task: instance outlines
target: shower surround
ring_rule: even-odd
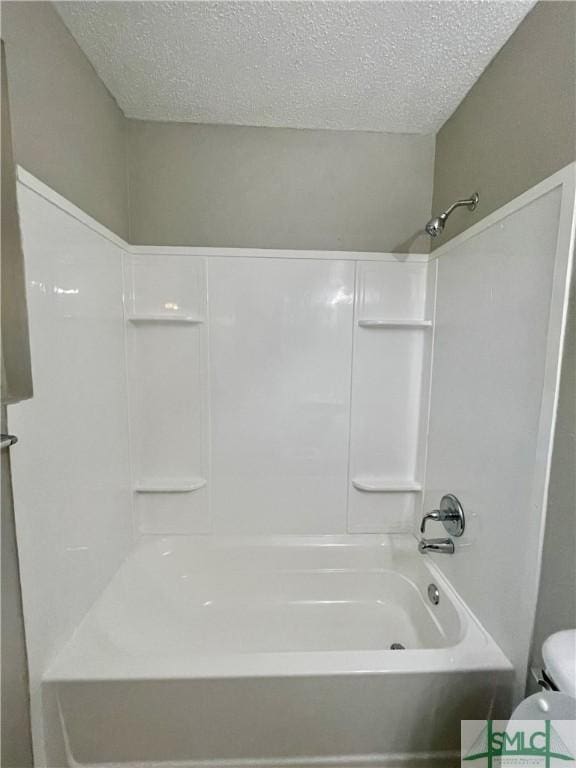
[[[21,439],[13,460],[37,764],[157,764],[296,765],[431,760],[444,764],[458,745],[460,719],[504,715],[524,679],[536,592],[574,221],[574,169],[572,165],[429,255],[143,247],[130,247],[22,170],[19,191],[27,272],[35,399],[11,410],[10,427]],[[436,506],[444,492],[456,492],[467,514],[467,529],[451,557],[418,555],[415,534],[422,511]],[[447,718],[422,728],[430,707]],[[438,587],[441,602],[433,606],[426,593],[431,582]]]
[[[198,255],[198,248],[183,254],[150,250],[125,256],[125,286],[127,313],[128,386],[136,516],[140,532],[148,534],[330,534],[411,531],[417,495],[422,486],[423,452],[430,368],[423,363],[431,347],[431,304],[434,294],[435,265],[429,266],[426,257],[356,255],[273,252],[220,252]]]

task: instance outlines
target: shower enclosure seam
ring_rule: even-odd
[[[420,517],[423,513],[427,479],[430,419],[432,402],[432,386],[433,378],[432,373],[433,369],[436,338],[436,321],[437,301],[438,279],[438,263],[435,261],[429,264],[428,269],[434,269],[434,287],[432,301],[432,325],[430,342],[430,355],[428,367],[428,374],[429,378],[426,396],[427,400],[426,413],[423,424],[424,428],[421,438],[423,442],[422,471],[422,491],[418,502]],[[413,534],[415,531],[416,521],[413,521]]]
[[[136,511],[134,494],[135,482],[135,476],[133,442],[132,415],[133,410],[130,392],[130,379],[129,375],[130,365],[129,340],[128,336],[130,332],[128,326],[127,317],[129,313],[126,306],[128,294],[131,307],[133,307],[133,295],[132,264],[129,260],[127,251],[123,251],[121,255],[122,273],[122,298],[123,320],[124,368],[124,382],[126,398],[126,422],[128,445],[130,501],[133,540],[136,545],[140,535]],[[128,281],[127,274],[128,269],[130,273],[130,278]]]
[[[354,377],[354,358],[356,335],[357,297],[358,265],[358,261],[354,265],[353,296],[352,327],[352,334],[350,356],[350,375],[349,398],[348,429],[348,446],[347,451],[348,455],[347,470],[346,511],[346,533],[350,535],[350,520],[349,516],[352,469],[352,420]]]

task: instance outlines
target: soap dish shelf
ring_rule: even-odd
[[[146,324],[200,324],[204,322],[203,318],[198,316],[179,314],[167,314],[132,314],[128,315],[127,319],[130,323],[139,325]]]
[[[196,491],[205,486],[208,482],[203,478],[196,478],[188,480],[163,480],[143,481],[136,483],[134,490],[137,493],[146,493],[150,494],[163,493],[187,493]]]
[[[380,480],[376,478],[359,478],[357,479],[352,479],[352,484],[354,488],[362,492],[375,493],[419,493],[422,489],[422,484],[418,482],[409,480]]]
[[[432,321],[423,319],[358,319],[358,326],[363,328],[384,329],[424,329],[432,327]]]

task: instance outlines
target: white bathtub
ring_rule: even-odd
[[[335,536],[252,539],[197,537],[155,538],[147,541],[127,560],[44,677],[46,743],[51,765],[100,764],[167,764],[285,765],[372,764],[438,758],[443,767],[459,747],[460,719],[506,716],[513,669],[503,653],[467,610],[409,535],[339,537]],[[433,606],[426,593],[431,582],[439,588],[440,603]],[[390,650],[393,643],[401,643],[406,650]]]

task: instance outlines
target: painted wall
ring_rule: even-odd
[[[569,163],[576,158],[576,3],[551,0],[538,3],[520,25],[437,135],[434,180],[433,209],[439,211],[456,199],[476,191],[480,193],[480,206],[474,215],[461,208],[453,214],[445,236],[433,242],[436,247]]]
[[[560,390],[557,421],[553,452],[539,598],[532,647],[532,664],[537,665],[541,664],[541,646],[545,639],[555,631],[576,627],[576,601],[574,597],[574,586],[576,582],[576,487],[574,475],[576,464],[576,346],[576,281],[573,281],[571,295]]]
[[[16,162],[121,236],[126,236],[128,217],[125,152],[126,121],[121,111],[66,28],[50,2],[8,2],[1,3],[2,38],[6,46],[15,156]]]
[[[16,161],[116,233],[129,239],[126,161],[126,141],[130,142],[130,237],[136,243],[240,246],[379,251],[426,251],[429,238],[413,238],[430,214],[434,151],[434,137],[327,131],[308,131],[127,121],[49,2],[3,2],[2,7],[2,36],[6,43],[13,111]]]
[[[434,145],[434,137],[328,131],[318,131],[129,121],[130,241],[139,244],[228,246],[270,248],[384,251],[427,251],[428,237],[412,238],[430,216]]]
[[[32,758],[28,693],[28,681],[21,592],[10,467],[10,449],[1,449],[1,537],[1,713],[2,731],[0,764],[6,768],[26,768],[32,765]],[[1,49],[1,216],[0,246],[1,258],[1,319],[2,341],[0,354],[2,371],[0,392],[2,401],[1,424],[3,434],[8,432],[5,403],[17,401],[31,396],[32,392],[24,269],[17,205],[15,171],[12,148],[4,46],[2,42]]]
[[[2,587],[1,608],[1,666],[2,682],[1,711],[2,731],[0,764],[5,768],[27,768],[32,765],[32,757],[28,692],[28,679],[16,538],[9,451],[4,449],[0,455],[1,469],[1,583]],[[6,432],[5,410],[2,406],[2,432]]]

